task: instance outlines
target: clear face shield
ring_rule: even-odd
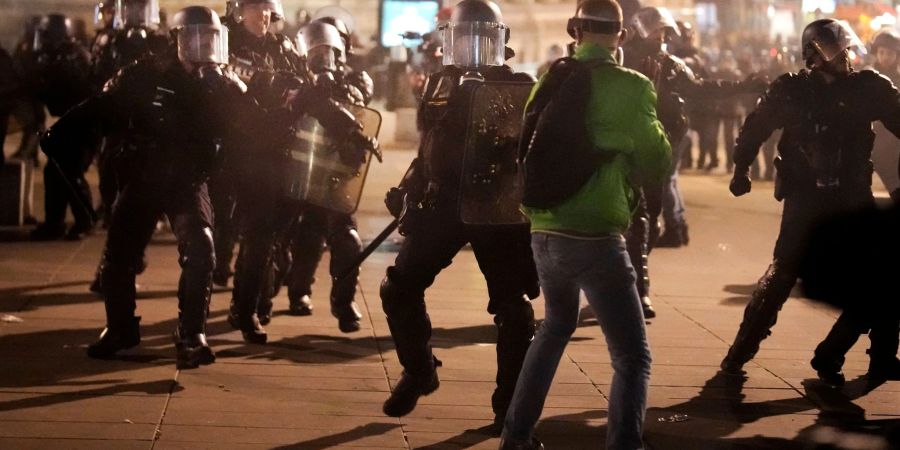
[[[312,48],[307,51],[307,66],[310,71],[315,74],[319,74],[329,72],[336,72],[338,69],[337,62],[339,58],[340,49],[325,45],[321,45],[316,47]]]
[[[178,32],[177,43],[179,61],[197,64],[211,63],[220,64],[228,64],[228,29],[224,27],[216,27],[209,25],[186,25]]]
[[[118,29],[123,29],[127,27],[155,27],[160,24],[159,5],[157,0],[116,0],[114,27]]]
[[[863,43],[846,21],[836,21],[825,26],[830,33],[824,33],[811,40],[811,44],[820,55],[826,62],[830,62],[846,50],[853,52],[850,56],[851,61],[858,57],[866,55],[866,49]]]
[[[462,22],[446,24],[441,28],[443,44],[443,65],[470,68],[486,66],[502,66],[505,61],[505,42],[508,28],[504,24],[483,22]]]

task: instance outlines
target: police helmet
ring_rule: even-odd
[[[506,49],[505,45],[509,38],[509,29],[503,22],[500,8],[493,2],[489,0],[462,0],[454,9],[449,22],[445,24],[440,28],[443,40],[443,65],[465,68],[475,68],[485,66],[500,66],[504,64],[506,57]]]
[[[833,19],[821,19],[812,22],[803,30],[801,42],[803,59],[809,66],[814,55],[818,54],[826,61],[830,61],[846,50],[851,49],[861,55],[866,55],[866,49],[859,38],[847,22]]]
[[[226,64],[228,60],[228,29],[222,25],[218,15],[211,9],[200,6],[191,6],[178,11],[173,20],[172,31],[176,34],[179,59],[184,62]]]

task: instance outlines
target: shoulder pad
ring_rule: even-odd
[[[874,85],[888,85],[893,84],[889,77],[875,70],[871,69],[865,69],[854,73],[850,76],[854,76],[868,83],[872,83]]]

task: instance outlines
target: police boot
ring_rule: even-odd
[[[256,313],[246,306],[238,305],[239,301],[232,299],[229,310],[228,319],[228,323],[235,329],[241,331],[244,342],[255,344],[265,344],[267,341],[267,333],[262,326]]]
[[[129,349],[136,346],[140,343],[140,331],[139,327],[140,317],[133,317],[114,324],[109,324],[101,333],[99,340],[88,346],[87,351],[87,355],[92,358],[99,359],[107,359],[113,357],[118,351]]]
[[[311,316],[313,311],[313,306],[309,295],[304,295],[299,297],[289,297],[289,314],[295,316]]]
[[[743,374],[743,365],[752,359],[758,351],[762,341],[771,334],[771,329],[776,323],[778,313],[788,298],[797,278],[781,269],[777,260],[769,268],[760,280],[744,312],[744,316],[734,341],[727,354],[719,366],[725,373],[734,374]]]
[[[650,222],[646,217],[636,217],[628,231],[626,242],[628,253],[635,271],[636,279],[636,286],[641,300],[642,308],[645,319],[655,318],[656,314],[649,297],[650,284],[648,263],[649,257]]]
[[[536,438],[533,436],[529,442],[519,442],[510,440],[505,438],[501,439],[500,450],[544,450],[544,445]]]
[[[833,386],[842,386],[846,380],[841,368],[845,361],[845,356],[858,340],[861,334],[865,333],[869,330],[862,321],[847,313],[842,313],[823,341],[817,345],[811,365],[816,371],[819,378],[824,382]]]
[[[383,411],[387,416],[396,417],[401,417],[411,412],[415,407],[419,398],[424,395],[428,395],[439,389],[440,383],[436,370],[432,371],[431,375],[419,376],[413,376],[404,370],[400,379],[389,397],[383,404]]]
[[[883,359],[871,359],[867,375],[871,379],[896,381],[900,380],[900,360],[896,357]]]
[[[346,277],[341,280],[334,279],[330,298],[331,314],[338,319],[339,329],[345,333],[355,332],[360,330],[360,323],[361,315],[358,306],[354,300],[356,289],[356,277]]]
[[[338,319],[339,328],[342,333],[349,333],[359,331],[361,327],[360,323],[361,315],[358,306],[355,301],[351,300],[349,302],[343,301],[338,301],[332,298],[331,305],[331,312],[334,317]]]
[[[65,236],[66,230],[65,224],[50,224],[45,222],[38,225],[30,234],[30,239],[33,241],[47,241],[60,240]]]
[[[260,325],[267,325],[271,322],[272,312],[274,307],[272,298],[267,297],[261,298],[258,303],[257,308],[257,315]]]
[[[497,365],[496,386],[491,398],[494,422],[489,429],[492,435],[499,436],[502,430],[504,421],[511,402],[523,363],[535,331],[534,315],[532,304],[523,296],[498,303],[494,320],[498,331],[496,350]]]
[[[868,351],[870,357],[870,361],[868,375],[870,379],[883,380],[900,380],[900,361],[897,357],[898,346],[900,346],[900,335],[897,334],[900,329],[900,323],[895,320],[889,320],[874,324],[870,332],[871,347]]]
[[[173,335],[176,348],[176,355],[177,361],[175,366],[179,369],[192,369],[204,365],[212,364],[216,358],[214,352],[209,346],[206,339],[205,333],[198,333],[186,334],[179,326]]]
[[[663,233],[656,242],[655,246],[661,248],[678,248],[689,244],[688,226],[685,224],[679,224],[671,227],[667,227]]]
[[[265,344],[267,341],[267,333],[262,327],[256,314],[258,294],[252,291],[252,286],[248,286],[242,281],[240,277],[236,277],[232,298],[229,309],[228,322],[233,328],[240,331],[245,342],[256,344]]]

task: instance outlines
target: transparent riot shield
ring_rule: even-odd
[[[525,223],[527,219],[519,209],[524,192],[524,177],[518,162],[518,148],[525,105],[534,83],[527,82],[483,82],[473,90],[465,142],[465,151],[460,188],[460,217],[463,223],[475,225],[495,225]]]
[[[359,203],[372,156],[367,152],[364,162],[347,164],[341,157],[339,146],[344,144],[339,140],[334,139],[327,133],[320,123],[311,117],[305,116],[297,123],[295,138],[289,148],[289,162],[286,191],[288,197],[342,213],[354,213]],[[382,120],[380,113],[372,109],[354,106],[346,106],[363,126],[364,135],[377,138]]]

